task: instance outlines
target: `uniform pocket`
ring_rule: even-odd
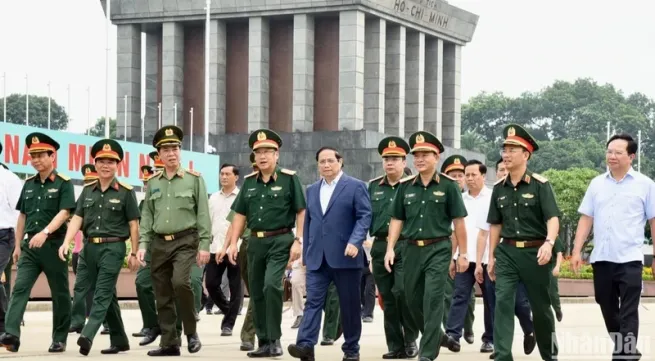
[[[175,202],[174,206],[177,208],[186,209],[193,209],[195,205],[193,194],[192,190],[183,190],[185,191],[176,192],[175,195]]]

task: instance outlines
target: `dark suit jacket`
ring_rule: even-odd
[[[366,258],[362,245],[367,236],[367,232],[370,227],[372,212],[370,200],[366,184],[343,173],[338,181],[324,215],[320,202],[320,190],[323,179],[307,187],[306,193],[307,205],[304,222],[303,249],[303,262],[310,271],[320,269],[324,256],[330,268],[341,269],[360,269],[365,266]],[[351,244],[357,247],[359,251],[355,258],[344,255],[347,244]]]

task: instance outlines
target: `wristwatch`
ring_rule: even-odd
[[[464,257],[462,258],[468,259],[467,254],[459,254],[459,257]]]
[[[47,227],[43,229],[42,232],[46,234],[47,235],[51,234],[50,233],[49,229]]]
[[[298,241],[302,246],[303,242],[302,237],[294,237],[294,241]]]
[[[554,240],[546,239],[546,242],[550,244],[552,246],[554,246],[555,245],[555,241]]]

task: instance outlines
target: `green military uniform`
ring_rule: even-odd
[[[41,273],[45,273],[51,291],[53,306],[53,343],[50,348],[49,352],[63,352],[66,344],[71,314],[71,304],[68,275],[68,264],[59,258],[58,251],[64,240],[67,229],[65,222],[57,229],[45,229],[60,211],[70,211],[75,208],[74,189],[69,177],[60,174],[54,169],[43,181],[38,173],[25,181],[16,208],[25,217],[24,232],[27,236],[20,244],[21,253],[17,266],[17,277],[6,315],[6,332],[0,339],[0,343],[10,351],[17,352],[20,345],[20,326],[33,285]],[[59,144],[47,135],[40,133],[31,133],[24,139],[31,155],[40,154],[45,152],[54,153],[59,149]],[[46,233],[47,239],[40,248],[29,248],[29,241],[39,233]]]
[[[475,294],[475,288],[472,288],[464,324],[464,336],[467,342],[472,343],[474,342],[473,324],[475,319],[475,314],[474,316],[476,299]],[[441,172],[450,176],[450,172],[457,171],[464,173],[465,167],[467,160],[460,155],[452,155],[445,159],[441,167]],[[451,306],[454,287],[454,279],[448,277],[444,295],[444,313],[442,321],[444,329],[446,329],[449,312]],[[453,262],[456,263],[456,257]],[[473,263],[476,260],[472,260]]]
[[[496,360],[501,361],[512,360],[511,348],[514,334],[514,324],[513,315],[516,289],[519,281],[525,284],[529,301],[532,309],[534,327],[540,353],[543,360],[552,360],[557,354],[557,342],[555,336],[554,320],[550,302],[549,291],[552,274],[553,258],[549,264],[541,266],[537,264],[537,253],[547,236],[546,221],[553,217],[559,217],[560,214],[552,188],[547,179],[540,175],[527,170],[517,185],[513,185],[509,175],[495,183],[493,191],[487,222],[492,225],[502,225],[500,236],[503,241],[495,247],[496,302],[494,337]],[[505,145],[519,146],[532,153],[539,149],[537,144],[530,134],[518,125],[508,125],[504,130]]]
[[[247,226],[252,232],[247,247],[250,301],[254,303],[254,322],[260,348],[250,353],[248,357],[279,356],[283,353],[280,345],[283,295],[282,282],[284,272],[289,260],[290,249],[294,241],[292,230],[298,213],[305,209],[306,203],[301,184],[296,172],[276,166],[269,180],[265,183],[261,171],[254,172],[245,177],[242,189],[232,206],[232,210],[246,217]],[[277,151],[282,144],[280,137],[274,132],[267,129],[260,129],[250,134],[249,145],[252,150],[268,149]],[[274,155],[268,155],[269,161],[275,162]]]
[[[130,237],[130,223],[139,219],[139,211],[135,193],[131,186],[118,181],[114,178],[104,191],[100,180],[89,183],[84,188],[78,200],[75,215],[82,218],[82,228],[86,241],[81,253],[86,262],[89,284],[95,285],[93,303],[88,322],[84,327],[77,343],[80,347],[79,352],[83,355],[88,355],[92,346],[94,338],[102,322],[106,317],[110,332],[110,349],[102,350],[102,354],[112,354],[129,350],[129,342],[125,332],[115,287],[126,255],[126,242]],[[102,139],[95,143],[90,151],[94,160],[113,160],[120,164],[123,158],[123,150],[119,143],[110,139]]]
[[[86,261],[84,256],[84,252],[79,252],[76,273],[76,277],[73,292],[74,292],[72,305],[71,324],[68,332],[74,332],[81,333],[86,321],[86,316],[89,315],[94,292],[94,285],[90,281]],[[82,166],[81,170],[85,184],[95,181],[98,177],[94,164],[86,164]],[[106,319],[104,319],[102,334],[108,334],[110,333]]]
[[[386,270],[384,264],[384,258],[386,253],[389,224],[391,216],[390,208],[400,183],[390,184],[387,176],[383,175],[370,180],[368,190],[373,210],[370,234],[375,238],[371,249],[372,267],[372,272],[384,306],[384,325],[386,341],[389,353],[384,355],[384,358],[396,358],[415,357],[417,352],[415,342],[418,337],[418,329],[410,315],[405,296],[404,278],[404,252],[407,245],[403,240],[399,240],[394,247],[395,258],[391,274]],[[410,150],[409,145],[401,137],[386,137],[378,144],[378,153],[383,157],[400,157],[404,159]]]
[[[558,277],[551,274],[551,281],[549,289],[549,294],[551,301],[552,307],[555,313],[555,316],[558,321],[561,321],[563,316],[561,306],[560,295],[559,297]],[[564,248],[563,244],[558,236],[555,242],[555,246],[553,247],[552,256],[556,262],[558,252],[559,253],[564,253]]]
[[[175,329],[177,318],[175,302],[179,304],[178,310],[188,341],[188,349],[190,353],[199,352],[201,344],[196,331],[197,303],[190,282],[193,266],[199,251],[209,251],[211,225],[206,185],[199,173],[180,168],[171,176],[167,175],[165,170],[154,175],[148,180],[140,227],[140,250],[151,250],[151,274],[154,291],[157,301],[157,312],[162,335],[159,349],[147,353],[152,356],[161,356],[179,354],[180,339]],[[165,126],[156,133],[153,140],[153,146],[157,148],[169,146],[179,147],[183,138],[183,130],[174,126]]]
[[[438,355],[443,332],[437,320],[443,319],[444,305],[444,286],[447,282],[449,265],[451,261],[451,242],[450,237],[453,231],[451,226],[453,219],[467,217],[467,212],[462,199],[460,190],[456,182],[444,174],[439,174],[436,169],[428,184],[424,184],[419,175],[402,178],[390,209],[390,217],[404,222],[400,239],[406,239],[407,245],[404,252],[404,273],[405,295],[409,306],[410,314],[422,333],[419,356],[422,360],[434,360]],[[412,153],[425,152],[443,153],[444,147],[435,136],[423,130],[410,135],[410,146]]]

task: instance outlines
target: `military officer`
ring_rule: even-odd
[[[86,317],[89,313],[91,308],[93,298],[94,290],[93,284],[89,280],[87,267],[83,252],[79,251],[78,255],[77,266],[75,271],[76,275],[72,308],[71,323],[69,332],[81,333],[85,323]],[[94,164],[86,164],[81,167],[81,171],[85,185],[95,181],[99,178]],[[101,334],[109,334],[109,328],[105,318]]]
[[[405,238],[407,243],[404,253],[405,268],[404,273],[405,295],[409,304],[410,314],[422,333],[419,355],[421,361],[430,361],[435,359],[438,355],[443,333],[439,324],[434,320],[442,320],[444,309],[444,288],[452,255],[451,238],[453,224],[460,252],[457,262],[459,272],[464,272],[469,264],[467,257],[467,238],[464,220],[467,214],[458,185],[453,179],[444,174],[437,173],[437,164],[444,148],[436,136],[428,132],[420,131],[410,135],[409,143],[414,159],[414,164],[419,174],[402,179],[390,208],[391,218],[385,260],[385,266],[390,273],[396,256],[394,249],[399,238]]]
[[[510,124],[504,128],[504,141],[501,154],[509,173],[494,184],[487,221],[490,225],[490,257],[488,267],[488,272],[491,279],[495,279],[496,301],[494,336],[496,360],[501,361],[512,360],[511,348],[514,331],[514,323],[512,315],[515,305],[515,296],[519,280],[525,284],[529,301],[533,312],[533,319],[537,344],[543,360],[553,360],[557,354],[557,343],[554,333],[554,320],[548,293],[553,269],[551,257],[559,229],[559,218],[560,214],[553,191],[546,178],[527,169],[527,161],[539,147],[534,138],[524,129],[518,125]]]
[[[461,191],[465,191],[465,179],[464,175],[465,165],[467,161],[463,156],[455,154],[445,159],[441,167],[441,172],[455,179]],[[455,254],[457,242],[453,242],[453,261],[450,266],[450,276],[447,280],[444,296],[445,307],[444,316],[442,321],[444,328],[447,328],[447,321],[452,301],[454,285],[454,278],[455,264],[458,256]],[[475,317],[475,290],[473,287],[467,308],[464,325],[464,339],[471,345],[474,341],[473,325]],[[454,347],[458,353],[459,348],[459,341]],[[475,263],[475,260],[470,261]]]
[[[153,164],[154,170],[159,171],[160,171],[164,168],[164,164],[161,159],[159,155],[157,150],[156,150],[149,153],[149,157],[153,160]]]
[[[15,232],[16,245],[13,256],[14,262],[18,264],[16,282],[11,297],[6,317],[6,333],[0,337],[0,344],[12,352],[17,352],[20,345],[20,325],[33,286],[40,274],[44,272],[51,288],[53,307],[53,341],[48,352],[65,352],[68,329],[70,325],[71,309],[68,275],[68,263],[57,258],[57,250],[62,243],[67,229],[66,221],[70,216],[70,211],[75,208],[74,189],[69,177],[58,173],[53,167],[59,145],[55,140],[43,133],[36,132],[28,135],[25,140],[31,159],[32,165],[38,173],[25,181],[17,206],[20,214]]]
[[[418,335],[418,329],[410,316],[404,292],[404,250],[406,245],[404,240],[399,240],[394,248],[395,256],[392,272],[387,272],[384,263],[384,258],[386,254],[389,225],[391,217],[390,208],[406,166],[406,155],[411,151],[406,141],[399,137],[386,137],[378,144],[378,153],[382,156],[385,175],[370,179],[368,189],[372,205],[373,216],[369,233],[374,239],[371,251],[373,276],[383,301],[385,337],[389,353],[382,355],[383,359],[393,359],[412,358],[416,357],[418,352],[416,342]]]
[[[102,322],[106,317],[110,330],[110,347],[101,351],[102,354],[115,354],[129,350],[129,343],[124,327],[116,293],[116,285],[126,255],[126,240],[130,239],[133,249],[137,249],[139,211],[135,193],[131,185],[117,181],[116,176],[118,165],[123,159],[123,149],[117,141],[110,139],[101,139],[92,146],[91,155],[94,159],[98,175],[97,181],[86,184],[78,200],[75,214],[70,223],[64,244],[59,248],[59,256],[63,261],[76,234],[81,228],[86,238],[86,243],[82,250],[88,271],[88,282],[95,285],[93,303],[89,319],[77,341],[80,354],[87,356],[92,346],[94,338]],[[131,270],[136,271],[138,264],[135,252],[128,255],[128,264]]]
[[[176,126],[168,125],[158,130],[152,142],[164,164],[164,169],[149,179],[141,217],[139,250],[138,257],[143,263],[147,249],[151,252],[151,274],[157,306],[158,319],[162,334],[159,348],[148,352],[148,356],[172,356],[180,355],[180,338],[176,330],[176,313],[175,301],[179,304],[178,310],[188,342],[187,348],[190,353],[197,353],[201,348],[201,343],[196,330],[196,306],[190,280],[193,264],[197,262],[200,267],[209,261],[209,249],[211,234],[211,226],[206,185],[199,173],[182,168],[180,164],[181,143],[183,138],[183,131]]]
[[[306,204],[303,190],[298,177],[294,171],[278,167],[279,149],[282,145],[282,141],[278,134],[268,129],[258,129],[249,136],[249,145],[255,154],[258,171],[246,176],[241,191],[231,207],[236,212],[232,225],[231,242],[227,253],[231,263],[236,263],[238,239],[246,225],[252,232],[247,247],[250,285],[250,302],[254,302],[254,320],[259,346],[257,350],[248,353],[248,357],[276,357],[284,354],[280,343],[283,293],[281,281],[287,264],[299,258],[301,251],[302,237],[294,237],[292,230],[296,224],[296,234],[302,235],[304,215]]]

